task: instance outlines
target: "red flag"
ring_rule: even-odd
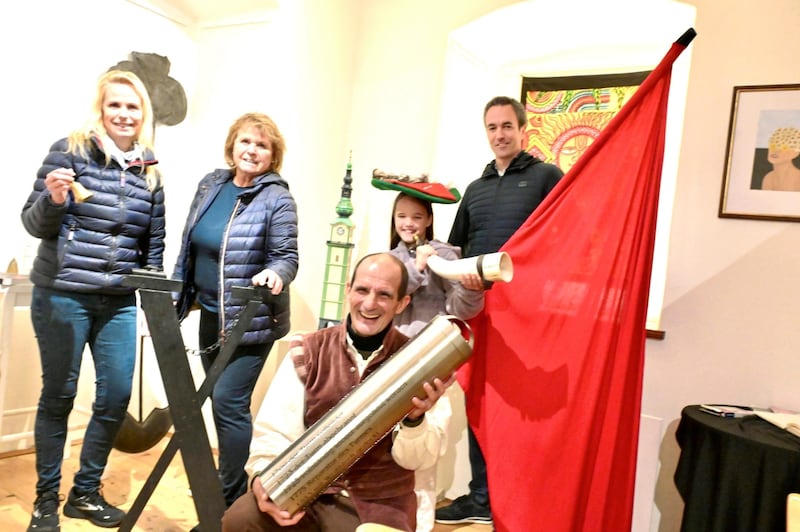
[[[666,56],[541,205],[503,247],[514,262],[514,279],[509,283],[498,283],[487,293],[484,313],[471,321],[476,339],[473,357],[458,375],[467,392],[467,416],[485,454],[492,510],[496,531],[629,531],[631,525],[641,396],[646,312],[653,251],[664,142],[667,105],[672,65],[696,34],[691,28],[672,46]]]

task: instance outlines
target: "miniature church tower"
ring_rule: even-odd
[[[354,225],[350,217],[353,212],[351,200],[352,167],[351,163],[352,157],[351,153],[348,162],[340,199],[336,207],[337,218],[330,224],[330,235],[327,244],[327,250],[319,322],[319,329],[338,324],[343,318],[345,287],[349,275],[352,250],[354,246],[353,241]]]

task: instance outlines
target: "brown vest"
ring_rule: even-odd
[[[392,437],[389,433],[366,453],[326,491],[330,493],[346,489],[350,495],[362,522],[378,523],[409,531],[415,530],[416,498],[414,492],[414,473],[397,465],[391,455]],[[308,428],[331,409],[362,380],[348,350],[346,326],[342,324],[305,335],[302,341],[303,353],[294,356],[293,361],[297,372],[305,387],[306,408],[304,423]],[[381,352],[370,361],[364,372],[364,379],[407,342],[408,338],[393,328],[386,335]]]

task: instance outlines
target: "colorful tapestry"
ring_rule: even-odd
[[[547,162],[555,164],[566,173],[627,101],[631,98],[648,72],[590,76],[577,76],[557,78],[523,78],[522,99],[526,109],[528,120],[525,131],[524,148],[531,154]]]
[[[514,277],[510,283],[496,283],[486,294],[485,310],[470,322],[476,338],[472,357],[459,371],[459,381],[466,391],[467,417],[485,455],[494,526],[498,532],[537,530],[550,532],[629,531],[631,526],[641,400],[647,301],[653,253],[672,64],[695,35],[690,29],[669,52],[539,207],[503,247],[514,263]]]

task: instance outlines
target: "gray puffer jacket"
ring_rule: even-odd
[[[232,286],[252,286],[252,277],[267,268],[276,272],[283,281],[286,296],[278,298],[270,305],[262,303],[239,345],[266,344],[287,335],[290,325],[290,304],[287,287],[295,277],[298,269],[298,222],[296,205],[286,182],[276,173],[270,172],[255,179],[252,188],[240,193],[223,237],[220,261],[223,274],[221,290],[220,313],[220,329],[229,332],[247,302],[232,297]],[[176,305],[178,315],[181,320],[187,315],[196,299],[196,288],[193,283],[194,265],[191,249],[191,233],[197,222],[213,201],[223,184],[234,178],[231,170],[218,169],[204,177],[198,185],[183,234],[181,248],[172,278],[183,281],[183,288]]]
[[[145,152],[143,161],[135,161],[125,170],[114,160],[108,163],[98,140],[94,140],[87,158],[67,151],[67,139],[62,139],[54,143],[40,168],[32,191],[23,208],[21,216],[24,227],[33,236],[41,239],[30,277],[34,285],[73,292],[105,294],[129,294],[135,289],[122,286],[122,279],[134,268],[163,269],[165,225],[164,192],[160,185],[152,191],[148,189],[144,172],[146,167],[157,163],[151,152]],[[79,183],[94,194],[81,203],[75,202],[71,192],[63,206],[54,204],[45,185],[47,173],[61,167],[74,169]]]

